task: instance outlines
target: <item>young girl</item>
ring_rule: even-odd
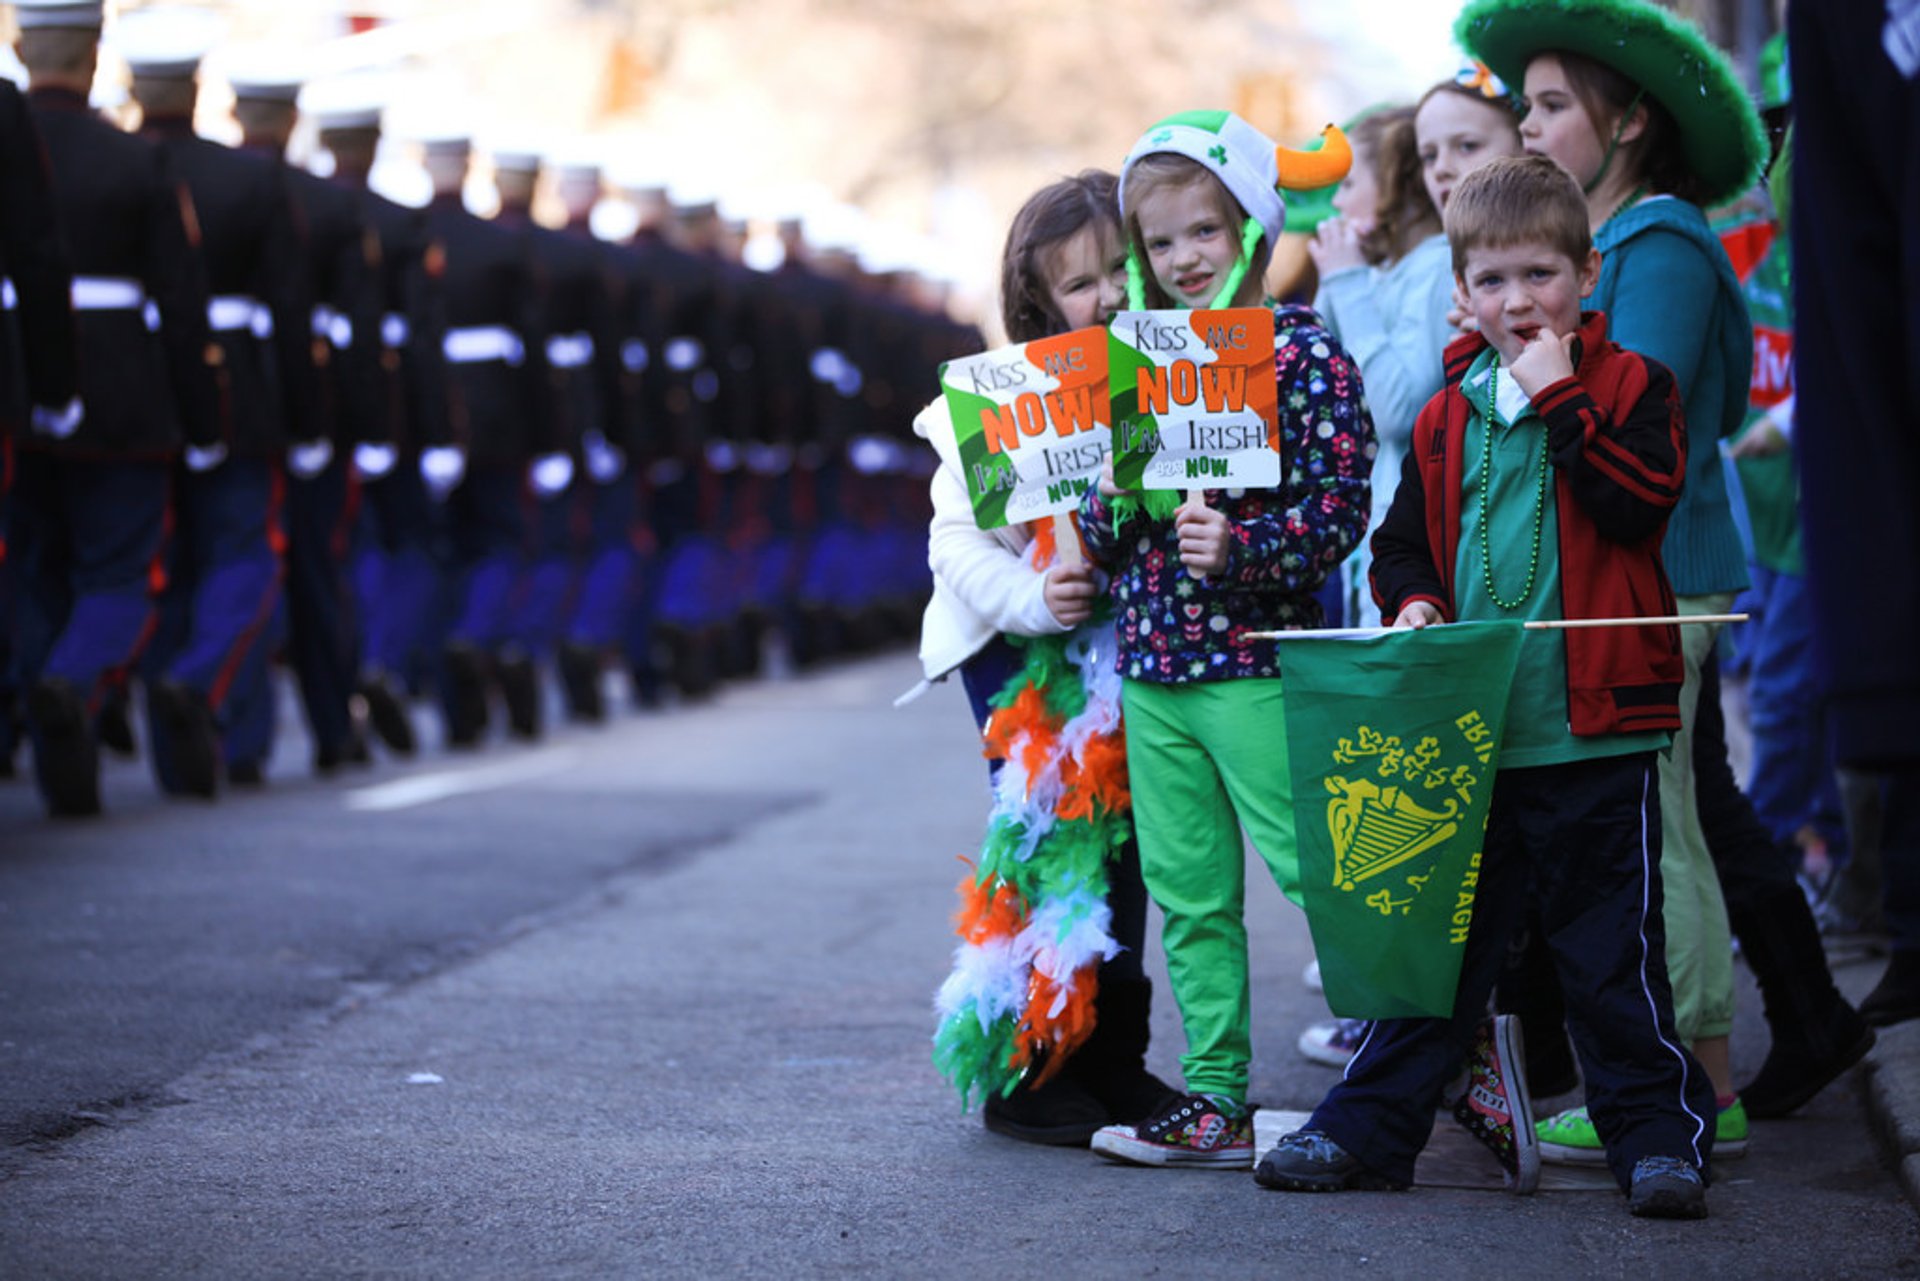
[[[1410,108],[1388,108],[1362,118],[1350,133],[1355,165],[1333,197],[1336,216],[1321,224],[1308,248],[1321,280],[1314,307],[1359,364],[1380,445],[1372,473],[1375,523],[1390,499],[1415,415],[1441,384],[1440,353],[1450,335],[1444,320],[1453,289],[1444,234],[1421,177]],[[1346,618],[1352,626],[1379,626],[1379,612],[1367,588],[1365,544],[1342,567],[1346,590]]]
[[[1098,589],[1092,569],[1082,565],[1032,563],[1033,528],[1018,524],[986,532],[975,523],[948,410],[943,398],[922,411],[913,426],[939,453],[940,465],[930,485],[934,511],[929,533],[929,556],[936,583],[923,622],[921,658],[929,682],[959,671],[978,725],[985,730],[995,698],[1023,668],[1024,655],[1006,637],[1057,636],[1084,627],[1112,630],[1095,618]],[[1146,907],[1137,848],[1129,839],[1109,865],[1110,934],[1121,950],[1098,970],[1095,1031],[1045,1085],[987,1097],[983,1118],[988,1129],[1025,1141],[1084,1145],[1096,1130],[1110,1122],[1140,1120],[1173,1091],[1144,1068],[1151,988],[1142,968]],[[1122,304],[1125,255],[1118,218],[1117,181],[1111,173],[1089,170],[1045,187],[1026,202],[1011,224],[1002,261],[1001,312],[1009,341],[1026,342],[1106,322]]]
[[[1372,154],[1381,210],[1371,239],[1391,247],[1387,260],[1374,269],[1356,266],[1350,229],[1325,225],[1311,250],[1323,276],[1316,307],[1359,363],[1381,447],[1372,474],[1373,512],[1370,535],[1389,510],[1417,412],[1443,386],[1442,351],[1455,334],[1450,315],[1455,289],[1449,249],[1438,219],[1452,190],[1466,175],[1494,158],[1521,154],[1518,120],[1500,83],[1478,66],[1430,88],[1399,124],[1399,113],[1387,112],[1368,118],[1353,131],[1357,174]],[[1350,1060],[1365,1031],[1364,1020],[1338,1019],[1316,1022],[1303,1031],[1296,1046],[1307,1059],[1338,1068]],[[1349,583],[1348,618],[1365,627],[1382,624],[1366,575],[1372,558],[1364,545],[1342,567]],[[1370,133],[1378,141],[1370,153],[1365,141],[1375,120],[1383,122]]]
[[[1281,687],[1275,642],[1247,639],[1249,631],[1317,626],[1322,615],[1313,595],[1360,539],[1366,525],[1374,436],[1354,363],[1309,308],[1274,306],[1284,477],[1271,491],[1211,490],[1167,520],[1142,512],[1143,496],[1118,492],[1109,473],[1082,502],[1083,530],[1092,556],[1109,572],[1118,625],[1134,815],[1146,885],[1165,917],[1163,940],[1188,1042],[1183,1068],[1187,1091],[1137,1125],[1112,1125],[1093,1136],[1096,1152],[1140,1164],[1249,1168],[1253,1132],[1246,1097],[1250,1056],[1243,825],[1287,896],[1300,900],[1287,755],[1281,736]],[[1135,145],[1122,174],[1122,200],[1141,305],[1162,308],[1263,306],[1263,275],[1286,212],[1277,186],[1311,188],[1338,179],[1345,149],[1337,143],[1311,157],[1282,152],[1237,115],[1197,111],[1163,120]]]
[[[1462,13],[1455,31],[1462,43],[1501,76],[1521,80],[1528,110],[1520,128],[1526,150],[1550,157],[1573,175],[1585,194],[1602,270],[1586,306],[1609,314],[1613,340],[1671,370],[1683,401],[1689,448],[1685,486],[1663,542],[1663,557],[1682,613],[1722,613],[1747,581],[1743,550],[1731,515],[1717,442],[1743,423],[1752,358],[1752,332],[1738,281],[1701,208],[1737,198],[1755,179],[1766,157],[1764,130],[1728,61],[1691,24],[1643,0],[1567,0],[1551,8],[1526,0],[1475,0]],[[1747,1122],[1733,1091],[1727,1043],[1734,1009],[1728,917],[1696,807],[1691,734],[1703,664],[1712,647],[1716,628],[1697,625],[1681,628],[1686,661],[1681,730],[1660,760],[1667,951],[1679,1030],[1713,1081],[1721,1108],[1716,1152],[1734,1156],[1745,1143]],[[1541,1123],[1548,1158],[1591,1159],[1601,1145],[1582,1109]]]

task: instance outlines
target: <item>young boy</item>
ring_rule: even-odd
[[[1658,874],[1661,830],[1655,754],[1679,722],[1680,648],[1674,627],[1621,627],[1528,631],[1515,677],[1473,916],[1452,1018],[1381,1021],[1303,1131],[1283,1137],[1255,1171],[1261,1185],[1288,1190],[1405,1189],[1444,1088],[1463,1062],[1525,904],[1537,904],[1564,985],[1593,1120],[1634,1215],[1701,1218],[1715,1112],[1713,1087],[1674,1034]],[[1455,272],[1479,328],[1447,349],[1445,387],[1420,413],[1400,488],[1373,545],[1372,585],[1384,616],[1414,629],[1457,620],[1538,620],[1667,615],[1675,608],[1658,549],[1684,476],[1685,434],[1669,371],[1608,341],[1605,315],[1579,311],[1599,272],[1585,201],[1571,177],[1543,156],[1501,159],[1470,175],[1452,195],[1445,217]]]

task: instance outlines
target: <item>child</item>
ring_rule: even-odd
[[[1379,1021],[1305,1130],[1286,1136],[1259,1163],[1257,1181],[1285,1191],[1406,1188],[1444,1087],[1470,1049],[1509,942],[1529,903],[1536,904],[1564,976],[1593,1116],[1614,1174],[1637,1216],[1701,1217],[1712,1133],[1712,1087],[1675,1035],[1661,936],[1656,753],[1679,722],[1680,654],[1673,627],[1528,632],[1516,675],[1453,1018]],[[1685,441],[1670,373],[1608,341],[1604,315],[1579,311],[1599,269],[1579,188],[1548,159],[1500,159],[1469,176],[1452,195],[1445,218],[1456,272],[1480,328],[1447,348],[1448,386],[1422,410],[1397,498],[1374,541],[1373,585],[1382,609],[1401,628],[1458,620],[1538,620],[1673,612],[1658,546],[1684,476]]]
[[[1025,524],[984,531],[975,522],[944,397],[922,411],[913,426],[938,452],[941,463],[930,485],[934,512],[928,537],[934,590],[923,620],[921,658],[929,682],[958,669],[979,727],[985,729],[992,699],[1022,667],[1022,655],[1004,636],[1061,635],[1083,626],[1108,627],[1094,619],[1098,589],[1091,569],[1083,565],[1033,566],[1028,555],[1034,532]],[[1136,845],[1129,840],[1110,864],[1111,933],[1122,951],[1099,968],[1096,1029],[1059,1074],[1041,1086],[989,1097],[982,1112],[986,1128],[1020,1140],[1054,1144],[1084,1144],[1101,1125],[1141,1119],[1173,1091],[1143,1067],[1149,1032],[1150,984],[1142,969],[1146,908]],[[1028,199],[1010,226],[1002,261],[1001,312],[1009,341],[1026,342],[1107,322],[1123,298],[1125,253],[1118,219],[1117,182],[1111,173],[1089,170],[1047,186]]]
[[[1090,553],[1109,573],[1117,615],[1134,812],[1147,888],[1165,916],[1163,940],[1189,1046],[1183,1062],[1187,1091],[1138,1125],[1113,1125],[1094,1135],[1094,1149],[1112,1158],[1144,1164],[1248,1168],[1254,1155],[1246,1091],[1250,1056],[1248,969],[1244,920],[1244,825],[1285,893],[1299,902],[1298,876],[1275,643],[1246,639],[1249,632],[1320,624],[1315,593],[1362,536],[1368,513],[1368,471],[1376,445],[1356,369],[1310,308],[1274,306],[1284,477],[1276,491],[1208,490],[1205,504],[1183,503],[1171,521],[1115,513],[1126,506],[1108,476],[1082,502],[1083,527]],[[1135,145],[1123,170],[1121,202],[1146,303],[1160,308],[1262,305],[1262,279],[1285,214],[1275,146],[1236,115],[1197,111],[1162,121]],[[1304,176],[1289,186],[1321,186],[1330,179]]]
[[[1417,412],[1443,385],[1441,355],[1454,333],[1454,273],[1439,217],[1454,186],[1464,175],[1493,159],[1522,152],[1517,119],[1504,86],[1477,64],[1429,89],[1411,111],[1411,129],[1385,138],[1388,162],[1400,170],[1399,186],[1405,187],[1408,162],[1428,216],[1415,224],[1431,236],[1407,248],[1405,256],[1381,272],[1338,271],[1326,278],[1316,306],[1359,361],[1381,448],[1373,469],[1373,531],[1389,509]],[[1296,1046],[1307,1059],[1337,1068],[1346,1065],[1365,1033],[1365,1020],[1333,1019],[1313,1023],[1301,1033]],[[1348,617],[1361,625],[1378,626],[1382,620],[1366,585],[1370,556],[1364,545],[1343,567],[1350,580]],[[1411,194],[1401,203],[1412,209]]]
[[[1609,315],[1614,340],[1669,369],[1677,385],[1688,434],[1688,477],[1661,550],[1682,614],[1723,614],[1747,581],[1744,552],[1733,520],[1716,443],[1739,429],[1745,416],[1754,340],[1739,281],[1701,209],[1733,201],[1750,187],[1766,158],[1765,133],[1739,76],[1696,26],[1645,0],[1473,0],[1455,28],[1462,43],[1508,81],[1522,83],[1528,109],[1520,128],[1526,149],[1560,163],[1581,187],[1603,266],[1588,305]],[[1715,641],[1716,627],[1695,624],[1682,629],[1685,677],[1673,750],[1660,758],[1668,959],[1679,1030],[1715,1084],[1719,1106],[1716,1151],[1735,1156],[1747,1139],[1748,1121],[1734,1090],[1728,1046],[1735,993],[1728,914],[1698,806],[1692,735],[1703,664]],[[1588,1119],[1576,1109],[1542,1124],[1547,1159],[1596,1160],[1603,1145]],[[1516,1001],[1503,989],[1501,1005],[1548,1009],[1537,996]],[[1529,1016],[1530,1038],[1544,1030],[1541,1019]]]
[[[1422,181],[1411,108],[1387,109],[1365,117],[1351,130],[1355,167],[1333,196],[1337,216],[1322,223],[1308,249],[1321,281],[1313,306],[1359,365],[1380,446],[1372,471],[1375,522],[1386,509],[1416,413],[1441,385],[1440,355],[1451,335],[1444,322],[1453,287],[1440,220]],[[1354,626],[1379,626],[1380,618],[1365,587],[1367,558],[1364,545],[1345,564],[1347,619]]]

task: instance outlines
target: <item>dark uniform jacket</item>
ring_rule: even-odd
[[[288,170],[292,191],[304,224],[308,281],[314,308],[309,330],[313,363],[318,371],[319,412],[311,439],[330,439],[345,449],[364,441],[383,441],[386,437],[380,382],[379,240],[361,216],[361,202],[355,192],[302,171]]]
[[[504,211],[498,221],[503,225],[522,228],[528,233],[546,290],[545,318],[550,389],[532,447],[536,455],[564,452],[577,455],[588,432],[604,437],[608,424],[607,375],[601,361],[618,362],[618,341],[605,261],[593,241],[535,225],[523,216]]]
[[[535,456],[546,437],[540,425],[550,384],[546,348],[545,293],[529,230],[492,223],[467,212],[457,196],[436,197],[428,208],[429,230],[447,254],[442,282],[447,325],[443,347],[448,362],[456,436],[473,462],[492,465],[521,464]]]
[[[312,306],[302,257],[304,246],[283,163],[195,136],[189,117],[149,117],[141,132],[164,152],[176,177],[188,186],[197,219],[209,301],[209,326],[220,349],[229,386],[234,453],[255,456],[281,453],[290,441],[314,438],[314,378],[308,336]]]
[[[26,101],[10,81],[0,80],[0,279],[9,304],[0,318],[0,438],[23,418],[29,405],[63,406],[77,393],[76,334],[69,299],[71,268],[56,223],[47,158]]]
[[[362,218],[378,237],[381,264],[378,285],[381,409],[378,424],[370,424],[362,439],[394,444],[409,453],[454,443],[450,418],[444,340],[446,321],[440,281],[446,253],[431,236],[424,211],[407,208],[370,191],[357,191]]]
[[[218,349],[211,346],[207,320],[207,295],[190,198],[160,149],[95,117],[80,94],[48,88],[28,94],[51,164],[57,218],[74,270],[84,422],[63,442],[36,436],[21,439],[24,446],[102,457],[164,456],[186,443],[204,446],[227,443],[229,435]],[[90,282],[101,282],[110,295],[133,289],[145,299],[132,305],[97,308],[83,305]]]

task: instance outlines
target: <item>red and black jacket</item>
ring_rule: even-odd
[[[1573,375],[1542,391],[1533,404],[1547,425],[1549,458],[1554,468],[1562,615],[1565,619],[1673,615],[1676,603],[1659,553],[1668,518],[1680,497],[1685,475],[1686,437],[1677,385],[1666,367],[1608,342],[1605,314],[1583,313]],[[1393,505],[1372,541],[1371,584],[1384,618],[1393,619],[1409,602],[1427,600],[1453,622],[1465,431],[1471,410],[1460,381],[1488,343],[1479,333],[1451,342],[1444,356],[1445,385],[1420,412]],[[1683,668],[1678,629],[1670,626],[1567,629],[1568,723],[1576,736],[1677,729]]]

